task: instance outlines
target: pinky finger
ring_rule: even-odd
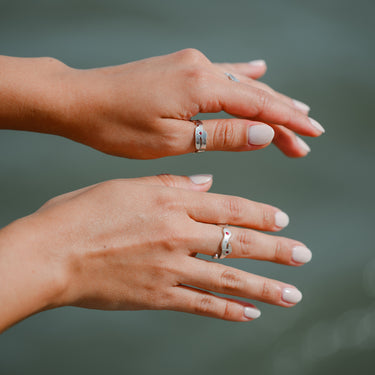
[[[311,150],[309,146],[299,137],[295,133],[288,129],[283,126],[276,125],[272,125],[275,132],[275,136],[274,137],[273,142],[286,156],[291,157],[297,158],[306,156]]]
[[[209,292],[193,288],[188,286],[181,285],[175,287],[175,303],[170,306],[170,310],[185,312],[230,321],[243,322],[250,321],[259,317],[261,313],[254,305],[241,301],[217,296]]]

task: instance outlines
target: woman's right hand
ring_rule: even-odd
[[[214,255],[218,250],[223,237],[221,224],[227,223],[232,233],[231,243],[233,250],[231,257],[264,260],[292,266],[299,266],[310,260],[311,252],[301,243],[295,240],[266,234],[260,231],[279,231],[288,224],[288,216],[277,208],[237,197],[206,193],[212,182],[211,175],[185,177],[166,175],[145,178],[108,181],[54,198],[35,213],[10,225],[4,229],[8,236],[13,232],[22,246],[12,250],[11,255],[16,261],[6,261],[7,268],[11,273],[11,264],[15,263],[18,270],[24,262],[19,278],[24,278],[28,288],[20,288],[20,294],[25,289],[31,302],[33,284],[42,285],[45,292],[43,297],[44,305],[30,310],[28,314],[53,307],[69,305],[98,309],[117,310],[162,309],[180,311],[233,321],[248,321],[259,316],[259,311],[250,303],[232,299],[240,297],[290,308],[301,300],[301,293],[292,285],[242,271],[225,265],[225,261],[209,261],[197,258],[196,254]],[[228,298],[217,296],[213,293],[227,294]]]
[[[0,56],[0,128],[36,131],[60,135],[82,143],[106,153],[129,158],[150,159],[195,152],[195,137],[196,125],[190,120],[204,113],[217,113],[223,111],[234,117],[203,120],[203,126],[207,133],[207,151],[251,151],[267,147],[272,140],[281,151],[291,157],[303,157],[309,152],[309,147],[298,135],[316,137],[325,132],[319,123],[308,117],[309,107],[278,92],[258,80],[266,71],[266,64],[260,63],[213,64],[202,52],[192,49],[187,49],[178,52],[112,67],[83,70],[71,68],[54,59],[28,59],[4,57]],[[228,79],[228,74],[234,75],[239,82]]]

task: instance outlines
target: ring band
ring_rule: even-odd
[[[225,74],[228,78],[230,80],[236,82],[240,82],[239,79],[238,79],[233,75],[231,73],[225,72]]]
[[[231,254],[232,252],[232,247],[230,243],[229,242],[232,235],[232,234],[228,227],[224,227],[222,228],[223,232],[223,238],[221,244],[221,252],[219,253],[214,254],[212,258],[215,259],[222,259]]]
[[[200,120],[192,120],[192,122],[196,125],[195,134],[195,143],[196,153],[203,152],[206,150],[207,138],[207,132],[204,130],[202,121]]]

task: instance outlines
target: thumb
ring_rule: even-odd
[[[213,176],[209,174],[201,174],[189,176],[179,176],[168,174],[161,174],[159,175],[132,179],[133,181],[138,182],[143,184],[158,185],[192,190],[199,191],[207,191],[212,187]]]

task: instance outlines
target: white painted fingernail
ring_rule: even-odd
[[[295,99],[293,99],[293,103],[296,108],[304,112],[308,112],[310,111],[310,107],[306,104],[302,102]]]
[[[250,307],[245,307],[244,309],[244,313],[245,317],[252,319],[256,319],[256,318],[260,317],[261,313],[258,309]]]
[[[324,133],[325,133],[325,129],[323,128],[321,124],[320,124],[315,120],[309,117],[310,122],[312,126],[316,128],[319,132]]]
[[[296,303],[300,302],[302,298],[302,294],[298,289],[294,288],[284,288],[282,292],[282,299],[286,302],[295,304]]]
[[[307,152],[310,152],[311,150],[307,143],[303,141],[300,137],[296,136],[296,140],[298,144],[301,149]]]
[[[199,175],[195,175],[189,176],[190,180],[195,184],[205,184],[211,181],[213,177],[211,174],[197,174]]]
[[[273,138],[275,133],[272,127],[269,126],[265,124],[260,124],[258,125],[254,125],[250,127],[249,126],[248,135],[248,143],[251,145],[263,145],[271,142]]]
[[[275,225],[278,227],[284,228],[285,227],[289,224],[289,218],[287,214],[281,211],[278,211],[275,215]]]
[[[312,253],[309,249],[304,246],[294,246],[292,250],[292,260],[298,263],[309,263],[312,257]]]
[[[259,59],[257,60],[253,60],[249,62],[250,65],[257,66],[262,66],[266,65],[266,62],[263,60]]]

